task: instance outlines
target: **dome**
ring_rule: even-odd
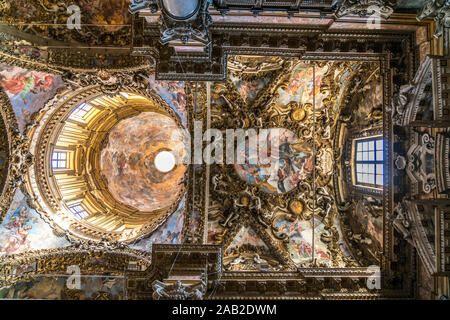
[[[186,167],[181,163],[185,152],[182,133],[173,119],[167,116],[154,112],[145,112],[136,116],[122,120],[113,127],[108,136],[108,142],[105,148],[101,150],[100,164],[101,172],[107,182],[109,192],[119,201],[141,211],[153,211],[169,206],[175,199],[179,191],[182,187],[180,183],[183,179]],[[155,165],[155,158],[161,155],[173,155],[176,165],[167,172],[160,171]]]
[[[31,190],[36,196],[37,207],[57,229],[67,232],[71,237],[92,240],[131,241],[149,234],[166,221],[168,216],[175,211],[185,192],[184,179],[187,166],[182,163],[185,152],[183,140],[184,128],[177,114],[158,96],[132,90],[111,96],[104,95],[98,87],[89,87],[81,90],[65,99],[56,102],[54,108],[59,111],[43,118],[33,136],[32,146],[39,159],[31,172]],[[161,171],[155,165],[155,159],[163,151],[173,156],[174,163],[171,170]]]

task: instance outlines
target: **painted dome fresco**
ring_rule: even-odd
[[[155,112],[145,112],[135,116],[121,121],[109,132],[107,146],[101,151],[100,164],[101,172],[107,182],[108,190],[118,201],[142,211],[153,211],[169,206],[175,199],[181,187],[180,183],[183,178],[186,168],[181,162],[185,153],[182,132],[172,118]],[[165,172],[158,170],[155,164],[155,159],[161,152],[169,152],[173,154],[177,163],[171,171]]]

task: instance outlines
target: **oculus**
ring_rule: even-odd
[[[158,153],[156,157],[155,158],[155,166],[157,170],[163,173],[166,173],[171,171],[175,166],[175,161],[176,161],[174,156],[171,152],[165,151],[161,151],[163,152]]]

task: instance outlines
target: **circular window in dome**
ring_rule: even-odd
[[[160,151],[155,158],[155,165],[156,169],[163,173],[165,173],[169,172],[175,167],[175,163],[176,161],[174,156],[171,152],[165,151]]]

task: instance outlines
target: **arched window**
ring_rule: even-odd
[[[355,141],[355,170],[356,184],[359,185],[379,188],[383,188],[383,179],[384,169],[383,164],[384,160],[383,147],[383,137],[370,137],[372,138],[359,139]]]

